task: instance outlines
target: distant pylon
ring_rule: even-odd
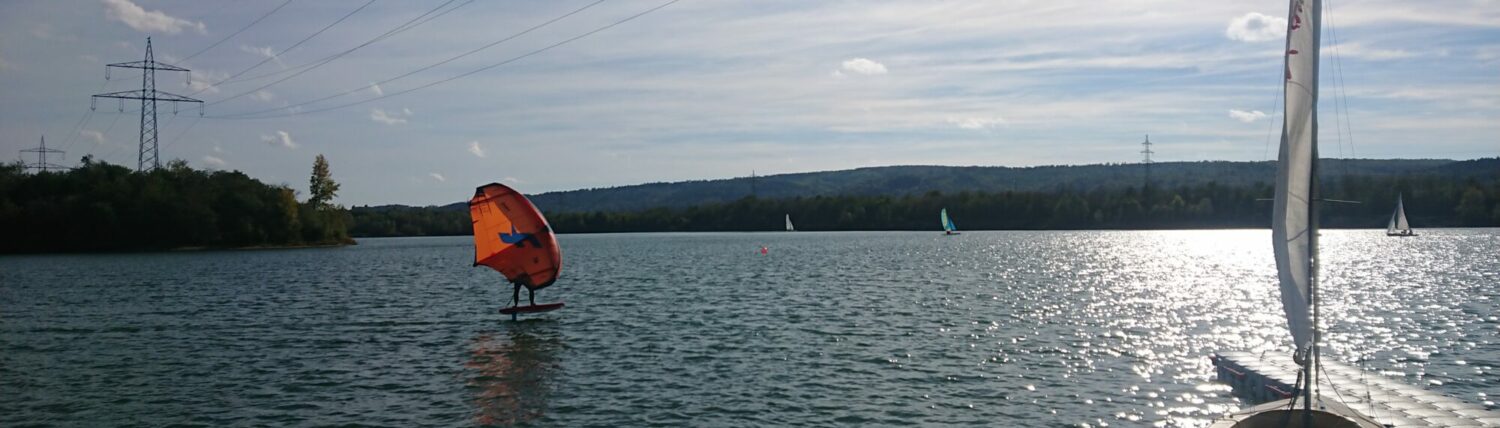
[[[37,162],[23,165],[27,169],[34,169],[46,172],[50,169],[68,169],[66,167],[48,162],[47,157],[49,153],[61,154],[65,152],[47,148],[45,144],[45,138],[43,135],[38,148],[19,150],[24,155],[26,153],[35,153],[38,158]]]
[[[156,105],[157,101],[176,102],[192,102],[199,103],[201,116],[203,102],[200,100],[156,90],[154,73],[158,70],[190,72],[188,69],[154,61],[151,39],[147,37],[144,61],[110,64],[106,65],[106,79],[108,79],[110,67],[142,69],[142,90],[126,91],[92,95],[91,108],[94,108],[93,101],[99,98],[135,99],[141,101],[140,118],[140,132],[138,162],[138,171],[146,171],[148,167],[152,169],[159,168],[157,113]]]
[[[757,177],[755,172],[753,169],[750,177],[751,191],[751,196],[756,198],[757,194],[757,185],[756,181]]]
[[[1151,155],[1155,153],[1151,149],[1152,144],[1149,139],[1149,134],[1147,134],[1144,142],[1141,143],[1144,149],[1140,152],[1143,156],[1143,162],[1145,174],[1143,188],[1149,188],[1151,175],[1151,166],[1153,162]]]

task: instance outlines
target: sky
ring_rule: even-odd
[[[891,165],[1018,166],[1139,162],[1142,139],[1149,133],[1157,161],[1274,160],[1279,131],[1286,2],[1173,0],[897,1],[570,0],[505,2],[460,0],[370,1],[20,0],[0,3],[0,159],[13,161],[45,135],[49,148],[67,151],[57,163],[76,166],[83,155],[134,168],[139,134],[139,102],[91,101],[92,94],[140,89],[140,70],[106,68],[105,64],[141,61],[150,36],[156,60],[193,70],[156,73],[157,90],[204,100],[204,106],[160,103],[160,156],[208,169],[234,170],[305,193],[314,156],[327,155],[344,205],[444,204],[467,199],[477,185],[502,181],[525,193]],[[1500,0],[1343,0],[1325,2],[1319,138],[1325,157],[1466,159],[1500,156]]]

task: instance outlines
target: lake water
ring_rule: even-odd
[[[562,280],[541,292],[537,302],[566,301],[567,309],[512,321],[496,312],[511,296],[496,271],[473,267],[468,237],[367,239],[354,248],[0,257],[0,425],[313,425],[317,424],[607,426],[927,425],[1066,426],[1198,426],[1243,404],[1213,380],[1208,354],[1222,349],[1286,354],[1289,342],[1278,302],[1268,230],[1134,232],[972,232],[950,237],[928,232],[561,235],[565,262]],[[1477,403],[1500,392],[1500,229],[1424,230],[1415,238],[1388,238],[1380,231],[1329,230],[1324,233],[1326,355]]]

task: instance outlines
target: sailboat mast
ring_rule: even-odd
[[[1310,374],[1314,393],[1320,395],[1319,373],[1321,366],[1320,341],[1321,337],[1320,318],[1320,300],[1319,296],[1320,280],[1319,236],[1320,228],[1318,202],[1321,195],[1319,171],[1318,139],[1317,96],[1317,84],[1314,83],[1311,131],[1312,141],[1311,171],[1310,176],[1311,181],[1309,205],[1311,269],[1309,289],[1313,314],[1312,331],[1313,335],[1312,348],[1312,369]],[[1319,55],[1321,39],[1321,26],[1322,0],[1313,0],[1310,12],[1311,29],[1313,33],[1313,58],[1312,62],[1314,82],[1319,74]]]

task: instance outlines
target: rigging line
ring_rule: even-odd
[[[286,1],[251,22],[242,28],[193,54],[181,59],[185,62],[200,55],[247,30],[281,9],[293,0],[286,0]]]
[[[1336,101],[1342,99],[1343,113],[1343,118],[1342,122],[1345,128],[1345,134],[1348,138],[1349,152],[1348,158],[1356,158],[1355,149],[1355,142],[1352,131],[1352,120],[1349,113],[1347,90],[1347,81],[1343,75],[1342,66],[1342,56],[1338,54],[1338,40],[1336,31],[1336,27],[1332,25],[1332,21],[1330,19],[1330,34],[1335,43],[1334,48],[1335,69],[1337,74],[1336,95]],[[1349,175],[1347,162],[1345,168],[1345,176]]]
[[[1336,74],[1330,73],[1329,77],[1330,82],[1333,86],[1333,93],[1334,111],[1333,118],[1335,129],[1335,136],[1337,140],[1337,148],[1340,158],[1345,157],[1345,144],[1343,118],[1340,113],[1340,104],[1338,95],[1339,82]],[[1333,8],[1331,2],[1324,2],[1324,24],[1330,36],[1328,40],[1329,44],[1330,57],[1335,65],[1341,61],[1338,52],[1339,45],[1336,34],[1336,27],[1333,21]],[[1345,175],[1347,177],[1348,170],[1346,162],[1340,162]]]
[[[215,87],[252,70],[292,50],[340,23],[374,3],[377,0],[369,0],[368,2],[359,7],[303,39],[284,49],[243,70],[220,81],[209,85],[189,95],[196,95],[211,88]]]
[[[1272,133],[1274,132],[1274,125],[1278,122],[1277,118],[1281,108],[1281,103],[1285,90],[1284,85],[1281,91],[1276,91],[1276,95],[1273,98],[1273,105],[1271,109],[1271,114],[1268,119],[1267,131],[1263,148],[1263,161],[1269,161],[1269,150]],[[1284,78],[1281,73],[1277,73],[1277,82],[1284,84]]]
[[[315,113],[359,105],[424,89],[455,80],[515,62],[547,51],[609,29],[641,17],[676,3],[682,0],[670,0],[670,1],[590,31],[494,64],[434,82],[377,97],[324,108],[270,116],[250,117],[244,119],[260,119],[290,116]],[[245,116],[258,113],[245,113],[239,115],[223,116],[215,118],[245,118],[235,116]],[[271,111],[294,107],[296,105],[273,109]]]
[[[433,64],[428,65],[395,77],[373,83],[379,85],[384,84],[422,72],[465,57],[514,39],[584,11],[604,2],[606,0],[596,0],[594,2],[496,41]],[[218,116],[214,118],[242,118],[249,116],[295,108],[367,90],[369,86],[363,86],[344,92],[296,104],[250,112]],[[541,52],[591,34],[601,31],[674,3],[680,0],[674,0],[668,3],[585,34],[506,61],[500,65]],[[381,99],[412,91],[406,90],[369,99],[358,103],[338,106],[343,107]],[[471,72],[458,76],[463,77],[475,72]],[[433,85],[429,84],[418,88],[424,88]],[[301,114],[294,110],[291,114]]]
[[[472,3],[476,0],[468,0],[461,4],[415,23],[408,22],[370,41],[345,51],[292,67],[255,76],[229,80],[224,83],[235,83],[263,79],[313,66],[321,66],[321,63],[333,60],[368,45],[419,26]],[[451,0],[433,9],[439,9],[457,0]],[[416,18],[417,20],[433,12],[429,12]]]
[[[449,0],[435,8],[434,8],[379,36],[364,43],[329,57],[324,58],[321,62],[301,70],[295,73],[259,87],[219,100],[207,103],[207,107],[218,104],[251,94],[293,78],[322,66],[354,51],[389,37],[401,31],[416,27],[413,23],[458,0]],[[443,13],[458,9],[456,7]],[[457,7],[468,4],[464,3]]]

